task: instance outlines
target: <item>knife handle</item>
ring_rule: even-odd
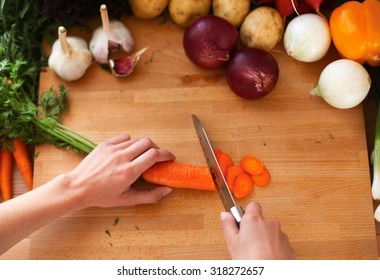
[[[229,211],[235,219],[236,222],[239,228],[241,220],[244,213],[244,212],[243,208],[239,205],[235,205],[237,206],[233,206]]]

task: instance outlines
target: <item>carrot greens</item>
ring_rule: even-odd
[[[89,153],[95,148],[96,144],[70,129],[59,123],[61,113],[67,108],[67,104],[65,100],[66,90],[63,86],[59,86],[59,93],[53,87],[41,94],[39,104],[35,104],[35,89],[33,83],[26,82],[29,79],[36,79],[39,70],[38,67],[31,66],[16,43],[16,30],[13,28],[0,36],[0,129],[1,140],[3,143],[9,139],[21,138],[27,143],[39,144],[48,143],[68,149],[71,148],[78,152]]]

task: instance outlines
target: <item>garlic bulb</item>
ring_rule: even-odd
[[[54,42],[50,56],[48,62],[49,67],[54,70],[57,75],[64,80],[69,81],[73,81],[78,79],[82,77],[85,73],[87,69],[91,64],[92,60],[92,56],[88,48],[86,41],[80,38],[76,37],[67,37],[67,30],[62,26],[58,28],[58,34],[59,38]]]
[[[110,59],[109,62],[113,75],[117,76],[118,77],[125,77],[131,74],[133,71],[137,63],[141,56],[147,49],[148,48],[144,48],[132,55],[128,55],[117,59]]]
[[[331,42],[331,37],[328,23],[326,19],[316,14],[303,14],[296,17],[289,22],[284,33],[284,46],[289,56],[299,61],[306,62],[314,62],[325,56],[329,49]]]
[[[100,8],[101,17],[102,21],[102,27],[97,28],[94,32],[89,44],[91,53],[96,61],[102,64],[108,63],[110,53],[120,50],[129,53],[133,49],[134,45],[134,41],[131,34],[127,28],[122,22],[118,21],[109,21],[107,9],[106,5],[102,4]]]
[[[370,89],[371,84],[371,80],[369,75],[365,68],[360,64],[354,61],[347,59],[339,59],[327,65],[321,73],[317,87],[311,90],[310,94],[322,97],[327,103],[334,107],[342,109],[346,109],[354,107],[361,103],[367,95]]]

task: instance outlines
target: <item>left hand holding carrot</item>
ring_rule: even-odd
[[[168,151],[157,147],[149,138],[136,139],[132,139],[126,134],[122,134],[100,144],[80,163],[78,167],[66,175],[69,182],[75,186],[78,192],[82,193],[81,198],[81,207],[96,206],[104,207],[123,206],[130,206],[140,204],[155,203],[171,191],[171,188],[165,187],[159,187],[149,190],[139,190],[130,187],[141,175],[141,174],[155,163],[165,161],[171,161],[175,159],[174,155]]]
[[[15,244],[36,230],[62,216],[74,211],[93,206],[103,207],[124,206],[130,206],[140,204],[155,203],[172,190],[167,187],[157,187],[150,190],[139,190],[130,187],[143,172],[157,162],[174,160],[175,156],[166,150],[161,149],[148,138],[132,139],[126,134],[122,134],[101,143],[71,172],[57,176],[45,184],[5,202],[0,203],[0,212],[2,216],[11,218],[0,219],[0,255]]]

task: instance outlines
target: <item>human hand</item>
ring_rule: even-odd
[[[168,151],[157,147],[149,138],[136,139],[132,139],[126,134],[122,134],[106,141],[100,144],[73,170],[66,175],[70,185],[72,185],[75,193],[78,200],[78,208],[83,208],[91,206],[108,207],[155,203],[167,194],[171,192],[171,188],[165,187],[158,187],[148,190],[139,190],[130,187],[139,177],[143,172],[157,162],[163,161],[174,160],[175,156]]]
[[[232,259],[259,259],[263,260],[276,259],[296,259],[296,254],[289,242],[287,235],[283,233],[278,222],[274,220],[265,218],[262,215],[262,210],[260,204],[253,202],[246,206],[245,212],[240,223],[240,229],[238,228],[234,219],[230,213],[224,212],[221,213],[222,227],[228,250]]]

